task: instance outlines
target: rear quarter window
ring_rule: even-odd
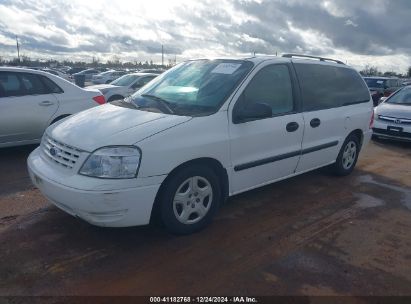
[[[370,101],[369,90],[360,76],[355,70],[345,67],[340,67],[328,65],[301,63],[294,63],[301,89],[304,111],[309,111],[325,109]]]

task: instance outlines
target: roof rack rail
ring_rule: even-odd
[[[316,56],[305,55],[295,54],[289,53],[291,54],[283,54],[282,57],[290,58],[297,57],[304,58],[308,58],[317,59],[321,61],[330,61],[335,62],[339,64],[345,64],[342,61],[329,58],[327,58]]]

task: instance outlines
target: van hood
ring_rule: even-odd
[[[192,118],[185,116],[179,116],[145,111],[127,108],[110,104],[104,105],[92,108],[69,117],[49,127],[47,131],[48,135],[54,139],[64,144],[86,151],[91,152],[101,147],[111,145],[131,145],[155,134],[188,121]]]
[[[380,115],[392,117],[396,118],[400,118],[411,119],[411,105],[392,104],[385,102],[376,107],[376,115]]]

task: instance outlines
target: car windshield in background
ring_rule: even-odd
[[[392,104],[396,104],[411,105],[411,87],[407,87],[400,90],[392,96],[386,100],[386,103]]]
[[[110,83],[110,84],[118,86],[127,86],[133,83],[139,76],[135,75],[125,75],[117,79]]]
[[[368,87],[371,88],[384,88],[384,85],[386,81],[385,79],[373,78],[365,78],[365,81]]]
[[[131,101],[140,109],[155,110],[159,110],[165,113],[178,115],[197,116],[209,115],[217,111],[236,86],[245,76],[250,71],[253,66],[253,62],[238,60],[196,60],[182,63],[155,79],[145,88],[132,95]]]

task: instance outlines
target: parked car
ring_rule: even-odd
[[[46,72],[28,69],[0,67],[0,147],[6,147],[37,143],[39,142],[46,128],[56,122],[70,115],[95,106],[105,103],[104,96],[97,90],[90,89],[84,90],[61,78]]]
[[[387,97],[397,90],[402,87],[402,83],[401,79],[397,78],[377,77],[363,77],[368,86],[372,97],[374,106],[377,106],[379,101],[381,97]]]
[[[125,71],[119,71],[111,70],[109,71],[103,72],[92,76],[92,82],[95,84],[107,84],[113,81],[126,74],[128,73]]]
[[[73,77],[76,77],[76,75],[84,75],[85,77],[85,81],[91,81],[93,75],[96,75],[100,73],[100,71],[93,69],[88,69],[80,72],[76,73],[73,74]]]
[[[62,72],[58,70],[46,68],[47,69],[42,69],[42,71],[47,72],[60,77],[68,81],[73,82],[73,77],[70,75],[66,73]]]
[[[373,113],[372,100],[365,82],[355,70],[338,61],[334,63],[327,59],[295,59],[292,54],[285,57],[257,57],[237,59],[194,60],[179,64],[153,80],[129,98],[82,112],[48,128],[41,146],[32,152],[27,161],[32,181],[53,204],[70,214],[81,218],[94,225],[116,227],[148,224],[151,218],[158,216],[169,231],[179,234],[192,233],[207,226],[219,207],[227,197],[324,166],[330,166],[337,175],[347,175],[354,169],[360,150],[370,139]],[[64,159],[65,153],[72,155],[70,163]],[[50,152],[61,147],[61,156]]]
[[[157,74],[143,73],[134,73],[125,75],[115,80],[109,84],[104,84],[92,86],[88,88],[99,89],[104,95],[107,102],[111,102],[115,100],[120,100],[131,95],[135,92],[153,79],[158,76]]]
[[[382,102],[382,103],[375,108],[375,120],[373,130],[373,136],[375,137],[406,141],[411,141],[411,86],[406,86],[395,93]]]

